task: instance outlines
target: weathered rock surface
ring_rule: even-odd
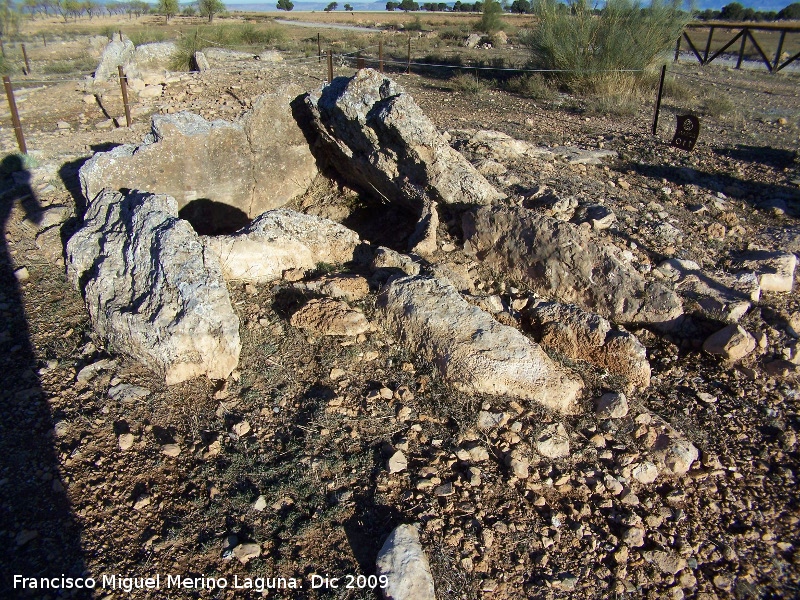
[[[568,456],[570,451],[569,436],[562,422],[545,426],[537,437],[535,444],[536,450],[542,455],[548,458],[555,459],[563,458]]]
[[[212,251],[219,259],[225,278],[256,283],[280,279],[287,270],[307,271],[314,269],[319,263],[340,264],[353,260],[355,250],[361,241],[356,233],[334,221],[285,209],[278,209],[264,213],[245,228],[232,235],[210,236],[202,238],[204,246]]]
[[[306,282],[301,286],[311,291],[319,292],[332,298],[348,301],[354,301],[361,300],[369,294],[369,284],[366,278],[359,275],[348,274],[344,275],[330,275],[322,277],[313,281]]]
[[[178,219],[177,202],[168,196],[134,193],[124,196],[115,192],[103,192],[88,206],[83,227],[69,241],[67,247],[68,275],[73,285],[82,292],[95,330],[111,350],[130,356],[163,373],[169,385],[201,375],[214,379],[226,379],[237,365],[241,347],[238,318],[233,311],[218,261],[203,246],[188,222]]]
[[[448,204],[486,204],[505,196],[487,182],[464,157],[449,146],[409,94],[393,81],[373,69],[362,69],[353,78],[337,78],[330,84],[303,97],[312,128],[317,133],[316,152],[322,156],[353,186],[378,195],[407,209],[417,215],[421,215],[423,208],[437,202]]]
[[[202,51],[195,51],[192,56],[190,68],[194,71],[203,72],[210,70],[210,66],[208,60],[205,55]]]
[[[703,349],[708,353],[720,355],[726,360],[732,362],[738,361],[752,352],[756,346],[756,342],[752,335],[739,325],[731,324],[708,337],[703,344]]]
[[[720,272],[712,273],[702,270],[698,264],[689,260],[669,259],[657,266],[657,271],[666,278],[674,282],[675,289],[685,301],[684,308],[687,313],[695,312],[709,319],[725,322],[736,322],[749,310],[753,303],[760,299],[761,290],[757,276],[751,271],[733,275]]]
[[[121,41],[118,40],[109,42],[104,49],[94,75],[94,82],[101,82],[109,81],[118,76],[118,66],[123,66],[131,62],[135,54],[135,48],[133,43],[128,38]]]
[[[554,297],[561,302],[578,304],[581,308],[620,323],[666,323],[682,315],[682,303],[676,293],[662,283],[647,281],[627,261],[615,246],[597,241],[574,225],[556,220],[519,207],[485,207],[464,213],[463,222],[466,250],[485,262],[489,268],[525,285],[541,294]]]
[[[427,557],[420,543],[418,531],[412,525],[400,525],[392,531],[379,552],[376,563],[377,575],[388,577],[387,586],[381,590],[386,600],[432,600],[436,599],[433,579]]]
[[[582,387],[582,381],[553,362],[542,349],[515,329],[498,323],[489,314],[466,302],[452,285],[436,279],[419,276],[391,280],[382,291],[378,300],[385,318],[385,327],[411,350],[433,361],[447,381],[458,390],[494,394],[504,394],[537,401],[552,409],[567,413],[575,411],[575,400]]]
[[[142,73],[150,71],[162,71],[169,68],[170,64],[178,50],[177,45],[173,42],[159,42],[153,43],[143,44],[135,48],[132,64],[133,69],[138,73]]]
[[[301,131],[291,115],[290,100],[299,93],[299,88],[287,86],[257,99],[252,110],[236,122],[218,120],[210,122],[196,114],[185,112],[168,115],[153,115],[152,132],[140,146],[123,145],[106,152],[96,154],[79,170],[83,195],[90,201],[102,189],[131,189],[168,194],[176,198],[180,209],[195,200],[210,201],[234,207],[250,218],[285,204],[294,197],[306,191],[317,172],[316,162]]]
[[[797,257],[793,254],[784,252],[750,251],[741,256],[736,262],[737,266],[748,271],[755,271],[758,277],[760,286],[763,291],[786,292],[792,291],[794,280],[794,274],[797,264]]]
[[[518,140],[502,132],[490,130],[479,130],[463,146],[464,151],[493,160],[503,162],[525,158],[553,159],[553,153],[547,148],[537,146],[529,142]]]
[[[355,336],[370,331],[371,327],[365,316],[361,311],[351,307],[343,302],[327,298],[312,299],[300,309],[294,313],[290,321],[294,327],[298,327],[318,335],[345,336]]]
[[[575,305],[568,305],[551,302],[539,302],[524,310],[523,314],[529,319],[534,337],[543,346],[573,359],[585,360],[623,378],[633,387],[647,387],[650,382],[650,367],[646,354],[646,349],[635,336],[614,326],[606,319],[596,314],[587,312]]]
[[[420,272],[420,265],[409,256],[404,254],[399,253],[389,248],[383,247],[379,247],[376,251],[371,266],[372,270],[375,271],[382,269],[397,271],[401,271],[409,275],[418,275]]]

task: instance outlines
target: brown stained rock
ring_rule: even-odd
[[[580,307],[552,302],[540,302],[524,310],[523,314],[530,322],[535,339],[543,346],[573,359],[583,360],[603,368],[625,379],[631,387],[647,387],[650,383],[650,368],[645,348],[634,335],[614,326],[606,319],[599,315],[584,311]]]
[[[703,344],[703,350],[712,354],[721,355],[726,361],[733,362],[740,360],[752,352],[756,346],[756,341],[746,330],[739,325],[732,324],[727,326],[708,337]]]
[[[341,336],[356,336],[370,331],[371,327],[363,313],[359,310],[350,307],[346,303],[330,299],[312,299],[293,315],[290,322],[294,326],[318,335]]]

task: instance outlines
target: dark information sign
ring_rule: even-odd
[[[690,152],[694,147],[699,136],[700,124],[698,117],[691,115],[677,115],[677,128],[671,144],[676,147]]]

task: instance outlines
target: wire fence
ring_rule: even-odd
[[[463,64],[461,55],[455,55],[453,63],[414,59],[412,42],[410,36],[405,44],[384,44],[383,39],[378,43],[350,50],[336,51],[331,47],[325,50],[319,45],[316,55],[306,53],[300,56],[293,56],[285,52],[279,53],[280,61],[266,61],[269,67],[279,69],[318,64],[320,69],[318,76],[307,70],[294,73],[313,80],[329,83],[335,77],[334,67],[360,69],[368,66],[394,73],[417,73],[428,76],[432,71],[446,75],[455,71],[479,73],[489,77],[493,72],[507,77],[512,74],[566,74],[585,75],[618,73],[623,74],[640,74],[646,72],[640,69],[545,69],[526,66],[487,65],[482,62]],[[13,97],[15,89],[20,93],[35,90],[30,86],[42,86],[49,87],[71,83],[87,84],[93,81],[91,72],[79,72],[68,76],[52,77],[31,75],[28,62],[25,76],[5,86],[12,118],[21,151],[25,146],[21,122],[26,120],[24,113],[20,114]],[[218,66],[200,71],[192,70],[167,71],[170,77],[190,76],[203,77],[218,75],[243,76],[250,72],[264,67],[255,60],[234,60],[232,65]],[[118,84],[128,117],[125,121],[130,122],[129,105],[126,88],[127,77],[121,69],[118,74],[112,74],[106,81]],[[244,53],[258,59],[259,53],[254,51],[252,45],[223,44],[199,36],[197,39],[215,48],[234,51],[243,47],[252,51]],[[688,73],[671,71],[670,76],[686,78],[694,81],[705,82],[706,78]],[[727,88],[751,91],[750,87],[725,84]],[[36,123],[26,122],[26,126],[48,124],[46,119]],[[794,97],[794,94],[771,93],[777,97]],[[114,120],[115,127],[120,124]]]

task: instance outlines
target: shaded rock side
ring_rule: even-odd
[[[618,323],[666,323],[682,315],[681,301],[673,290],[658,282],[648,282],[627,262],[618,248],[595,240],[573,224],[559,221],[520,207],[498,207],[482,207],[464,214],[463,223],[466,250],[485,262],[490,269],[522,284],[543,295],[551,296],[563,303],[572,303]]]
[[[95,331],[111,350],[131,357],[164,374],[168,385],[203,375],[213,379],[226,379],[237,365],[241,347],[238,318],[233,311],[219,264],[215,256],[205,250],[188,222],[177,218],[177,202],[169,196],[134,193],[124,196],[115,192],[104,192],[88,207],[83,226],[67,243],[68,276],[74,286],[82,292]]]
[[[525,316],[529,319],[534,336],[541,345],[573,359],[584,360],[623,378],[632,387],[649,387],[651,371],[645,348],[634,335],[615,327],[606,319],[597,314],[586,312],[577,306],[548,302],[541,302],[525,310]]]
[[[384,315],[386,328],[409,349],[434,362],[446,381],[460,391],[507,395],[536,401],[552,409],[566,413],[575,412],[576,399],[583,385],[581,380],[552,361],[540,347],[514,328],[499,323],[486,312],[466,302],[451,284],[436,279],[417,276],[392,280],[382,290],[378,303]]]
[[[263,213],[247,227],[232,235],[202,237],[203,245],[218,257],[225,278],[253,282],[267,282],[280,279],[285,271],[295,269],[306,271],[314,269],[319,263],[340,264],[353,260],[355,251],[360,242],[359,236],[353,231],[331,220],[296,212],[288,209],[279,209]]]
[[[400,205],[417,215],[433,203],[483,205],[504,197],[461,155],[449,146],[410,95],[392,80],[372,69],[362,69],[353,78],[337,78],[330,84],[306,95],[303,100],[312,131],[316,138],[316,151],[351,185]]]
[[[400,525],[392,531],[379,552],[376,563],[377,574],[387,578],[387,586],[382,589],[383,597],[387,600],[432,600],[436,599],[433,579],[428,560],[420,543],[418,531],[412,525]]]
[[[194,201],[210,201],[238,209],[250,219],[268,210],[282,206],[294,197],[306,191],[317,172],[316,162],[291,114],[290,98],[300,90],[287,86],[256,100],[253,109],[236,122],[220,120],[210,122],[196,114],[185,112],[168,115],[153,115],[152,131],[139,146],[123,145],[106,152],[95,154],[80,170],[81,187],[85,197],[89,202],[103,189],[132,189],[170,195],[177,199],[180,209]]]
[[[110,41],[104,48],[94,75],[94,81],[99,82],[110,81],[118,76],[118,66],[123,66],[129,63],[134,59],[135,51],[134,45],[129,39]]]

